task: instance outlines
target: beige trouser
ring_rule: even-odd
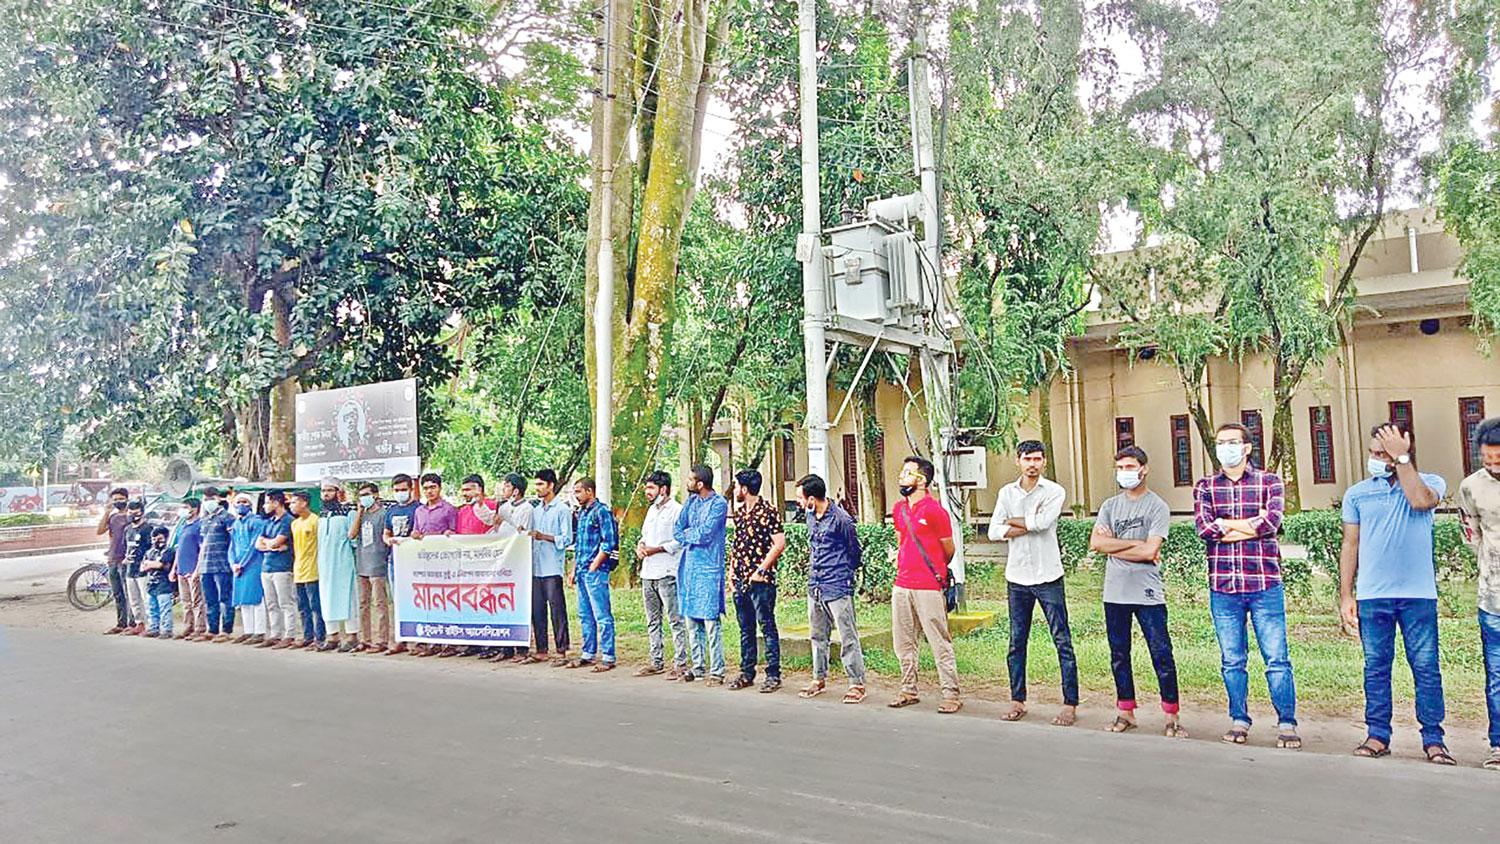
[[[390,609],[386,577],[358,576],[360,614],[359,625],[377,646],[391,643],[390,631]],[[373,618],[379,618],[378,627],[371,625]]]
[[[944,698],[955,699],[959,698],[959,686],[953,645],[948,626],[943,592],[936,590],[914,590],[896,586],[892,593],[892,631],[893,647],[900,662],[902,693],[912,695],[917,694],[918,671],[920,650],[919,627],[932,649]]]
[[[197,572],[191,575],[178,577],[179,597],[182,606],[183,620],[187,633],[207,631],[206,609],[201,577]]]

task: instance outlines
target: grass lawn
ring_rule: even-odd
[[[1334,584],[1321,582],[1309,597],[1289,599],[1291,653],[1301,711],[1359,720],[1363,714],[1362,655],[1358,641],[1339,632]],[[1475,588],[1469,583],[1443,583],[1440,625],[1441,663],[1449,719],[1478,722],[1484,717],[1484,672],[1475,613]],[[1193,592],[1175,583],[1169,586],[1169,620],[1183,701],[1219,707],[1224,697],[1219,668],[1219,653],[1208,609],[1206,588]],[[956,640],[956,655],[965,693],[1005,699],[1009,696],[1005,657],[1009,641],[1003,580],[997,571],[969,585],[969,609],[998,612],[995,625]],[[1114,700],[1101,598],[1103,571],[1080,570],[1067,578],[1069,613],[1083,699],[1100,703]],[[639,664],[647,661],[648,645],[640,590],[616,588],[612,597],[617,626],[617,649],[621,662]],[[1028,681],[1047,700],[1056,700],[1059,675],[1055,652],[1038,608],[1031,636]],[[1155,678],[1138,629],[1132,650],[1139,698],[1144,706],[1155,706]],[[780,626],[806,628],[806,597],[781,592],[776,612]],[[1411,712],[1412,681],[1399,646],[1393,673],[1397,715]],[[861,633],[890,630],[888,604],[861,604],[857,614]],[[868,669],[887,678],[899,676],[898,659],[887,649],[868,648],[865,655]],[[725,657],[731,678],[738,666],[738,627],[730,603],[724,625]],[[1267,702],[1262,666],[1253,647],[1250,665],[1252,701]],[[922,648],[923,684],[937,681],[930,654]],[[575,595],[568,595],[575,653],[578,642]],[[807,657],[787,657],[783,663],[788,670],[809,669]]]

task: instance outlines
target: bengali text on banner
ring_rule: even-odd
[[[476,536],[431,536],[403,541],[394,548],[394,578],[392,583],[396,639],[403,641],[463,645],[528,646],[530,641],[531,543],[525,535],[505,537],[484,535]]]

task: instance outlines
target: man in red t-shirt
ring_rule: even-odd
[[[901,666],[901,694],[888,704],[894,709],[918,703],[919,627],[933,652],[944,697],[937,711],[948,715],[961,709],[957,670],[943,591],[948,575],[948,563],[955,551],[950,515],[928,492],[935,472],[932,462],[915,456],[904,459],[898,482],[903,499],[893,506],[893,520],[899,539],[896,576],[891,599],[893,646]]]

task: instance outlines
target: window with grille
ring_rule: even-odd
[[[796,470],[796,442],[789,431],[781,440],[782,468],[781,477],[784,482],[794,482],[799,479]]]
[[[1189,420],[1188,415],[1173,415],[1171,419],[1171,432],[1173,447],[1173,473],[1175,486],[1191,486],[1193,481],[1191,443]]]
[[[1388,418],[1389,422],[1410,433],[1413,444],[1416,439],[1413,421],[1414,423],[1413,402],[1408,401],[1393,401],[1388,403]]]
[[[1241,424],[1247,429],[1252,447],[1250,461],[1253,466],[1259,469],[1265,469],[1264,427],[1262,415],[1259,410],[1241,410]]]
[[[1115,421],[1116,451],[1135,444],[1135,430],[1133,417],[1117,417]]]
[[[844,494],[847,502],[850,515],[857,519],[859,510],[858,469],[857,441],[854,434],[843,434],[842,439]]]
[[[1329,406],[1316,406],[1310,408],[1310,425],[1313,454],[1314,484],[1330,484],[1335,482],[1335,463],[1331,411]]]
[[[1464,475],[1472,474],[1480,465],[1477,446],[1475,442],[1476,429],[1485,417],[1485,402],[1483,397],[1459,398],[1459,416],[1461,436],[1461,447],[1464,457]]]

